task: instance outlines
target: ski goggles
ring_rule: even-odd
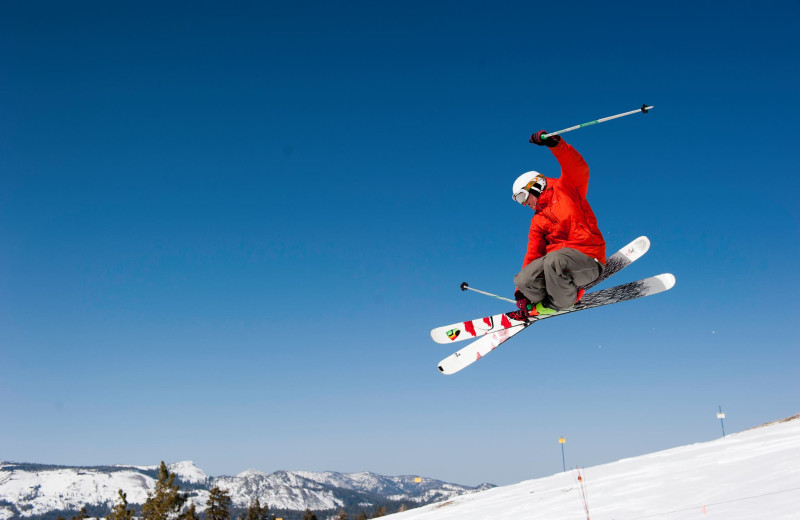
[[[512,196],[515,201],[522,205],[526,203],[530,195],[540,196],[546,185],[546,181],[541,177],[536,177],[527,184],[526,186]]]
[[[513,195],[513,199],[518,203],[522,205],[523,205],[527,202],[529,195],[530,197],[530,192],[526,189],[524,189],[520,191]]]

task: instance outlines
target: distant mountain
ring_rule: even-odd
[[[176,474],[176,482],[201,512],[204,508],[210,489],[217,486],[229,492],[234,508],[247,508],[256,497],[273,511],[303,511],[307,508],[313,511],[363,510],[369,512],[383,506],[405,504],[409,507],[415,507],[494,487],[491,483],[472,487],[412,476],[387,477],[368,472],[348,474],[333,472],[280,471],[268,474],[253,470],[247,470],[235,476],[209,477],[189,460],[168,465],[169,471]],[[104,515],[115,502],[119,488],[125,491],[130,506],[141,506],[157,481],[158,466],[127,466],[73,467],[0,461],[0,520],[70,517],[85,506],[92,516]]]

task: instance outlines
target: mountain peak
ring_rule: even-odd
[[[188,483],[197,484],[201,484],[208,481],[209,477],[191,461],[182,461],[174,463],[168,465],[168,470],[173,473],[181,480]]]
[[[235,478],[243,478],[241,479],[266,477],[267,475],[259,470],[253,469],[247,469],[237,474]]]

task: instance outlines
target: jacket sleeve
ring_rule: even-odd
[[[527,251],[523,263],[523,268],[534,260],[543,256],[546,254],[546,244],[543,232],[534,223],[533,218],[529,232]]]
[[[582,197],[586,197],[588,189],[589,173],[589,169],[588,165],[580,154],[570,145],[562,139],[558,145],[550,149],[553,154],[561,166],[561,179],[562,185],[578,190]]]

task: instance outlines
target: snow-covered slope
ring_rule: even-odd
[[[0,461],[0,520],[13,517],[18,510],[23,516],[37,516],[56,510],[76,510],[85,505],[113,505],[120,489],[126,492],[129,503],[142,503],[146,500],[148,491],[153,489],[159,466],[144,466],[72,467],[59,467],[36,464],[15,464]],[[202,484],[209,478],[190,461],[169,464],[167,468],[186,484]]]
[[[476,488],[451,484],[425,478],[419,483],[414,481],[415,477],[387,477],[371,473],[346,474],[333,472],[280,471],[269,474],[250,469],[232,477],[227,476],[211,478],[190,461],[168,464],[169,471],[176,474],[182,492],[187,492],[191,501],[202,511],[208,498],[208,491],[215,485],[228,491],[235,507],[247,507],[255,498],[272,509],[303,510],[330,510],[356,504],[370,510],[374,505],[394,501],[412,504],[425,504],[493,487],[485,484]],[[129,504],[142,504],[154,486],[159,466],[60,467],[37,464],[0,462],[0,520],[7,520],[11,518],[40,516],[55,511],[76,511],[85,505],[111,506],[116,502],[118,489],[125,491]]]
[[[147,490],[153,487],[154,480],[135,469],[123,469],[107,473],[86,469],[68,468],[41,470],[24,464],[22,469],[3,463],[0,468],[0,519],[13,518],[16,508],[25,516],[39,515],[56,510],[76,510],[86,504],[113,504],[119,489],[126,490],[129,503],[145,502]]]
[[[233,477],[221,477],[215,481],[219,487],[228,491],[234,505],[246,506],[250,501],[252,497],[259,497],[260,501],[268,504],[271,508],[290,509],[299,509],[297,505],[302,504],[313,510],[324,510],[342,507],[344,503],[336,494],[332,488],[304,478],[297,472],[290,472],[282,471],[267,475],[250,470]]]
[[[488,518],[516,518],[558,520],[590,518],[594,520],[697,519],[753,520],[800,520],[800,415],[708,442],[700,443],[580,470],[574,470],[544,478],[482,491],[428,479],[416,483],[414,477],[386,477],[370,473],[345,474],[332,472],[279,471],[269,475],[250,469],[234,477],[210,478],[190,462],[172,464],[169,469],[179,475],[182,490],[189,491],[192,501],[202,509],[210,487],[217,485],[229,491],[236,506],[244,507],[255,497],[273,509],[314,510],[338,509],[343,503],[372,505],[375,498],[421,503],[439,502],[390,516],[398,520],[482,520]],[[86,504],[112,504],[119,488],[125,490],[131,503],[140,505],[153,485],[157,467],[112,466],[97,468],[71,468],[0,462],[0,520],[17,516],[32,517],[56,510],[76,510]]]
[[[593,520],[658,520],[705,519],[746,520],[762,519],[777,520],[800,519],[800,415],[712,441],[686,446],[594,467],[571,471],[456,498],[389,516],[396,520],[483,520],[489,518],[567,520],[577,520],[589,517]]]

